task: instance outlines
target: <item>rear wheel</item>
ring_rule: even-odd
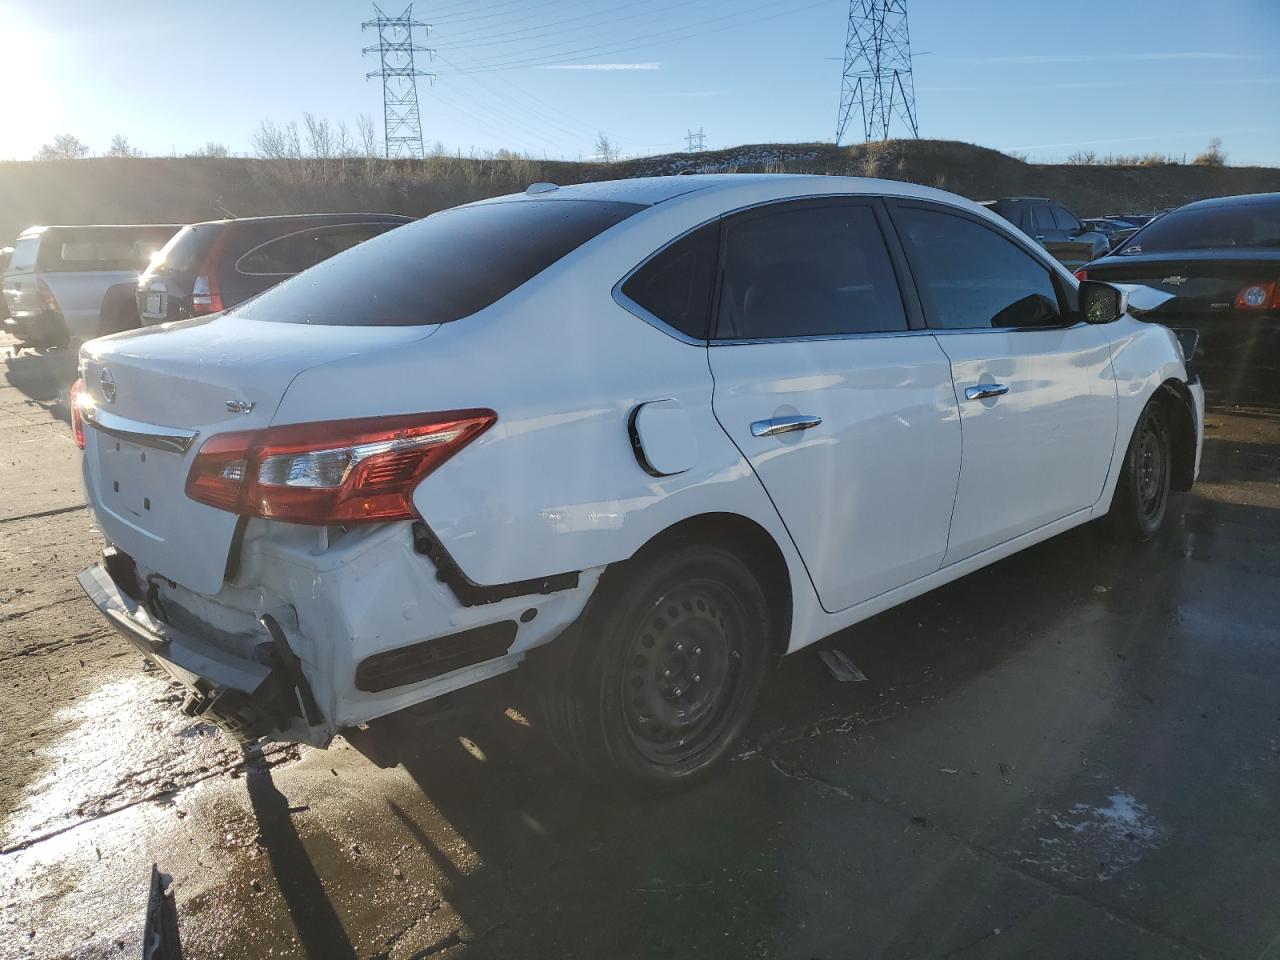
[[[686,782],[709,769],[728,752],[743,730],[762,683],[767,656],[768,612],[762,588],[749,568],[729,551],[709,545],[685,545],[621,568],[591,601],[581,647],[567,676],[548,678],[544,699],[549,727],[561,748],[596,777],[619,777],[652,786]]]
[[[1157,398],[1148,403],[1140,417],[1127,450],[1108,518],[1113,534],[1122,539],[1148,541],[1161,527],[1167,510],[1171,487],[1171,442],[1167,411]]]

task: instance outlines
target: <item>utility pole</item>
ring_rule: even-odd
[[[376,18],[362,23],[362,29],[376,28],[378,44],[362,48],[362,54],[377,52],[380,57],[380,69],[366,74],[366,79],[381,77],[383,85],[385,155],[388,159],[404,157],[420,159],[424,157],[423,139],[417,93],[417,77],[426,77],[434,81],[435,74],[416,69],[415,53],[426,53],[429,59],[435,51],[415,44],[413,33],[415,27],[429,33],[430,26],[412,18],[412,3],[397,17],[389,17],[374,3]]]
[[[892,121],[896,117],[914,137],[919,138],[907,17],[907,0],[850,0],[840,103],[837,121],[836,144],[841,142],[855,106],[861,111],[865,141],[888,139]]]
[[[696,133],[687,128],[686,138],[687,146],[687,152],[700,152],[706,150],[706,135],[701,127]]]

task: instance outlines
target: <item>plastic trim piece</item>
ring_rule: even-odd
[[[414,551],[428,557],[437,568],[437,579],[446,585],[463,606],[474,606],[497,602],[508,598],[536,594],[548,594],[575,588],[579,585],[580,571],[565,572],[545,577],[493,585],[478,585],[464,573],[436,535],[424,521],[418,520],[413,525]]]

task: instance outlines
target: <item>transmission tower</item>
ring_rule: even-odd
[[[701,127],[697,132],[687,129],[686,138],[688,152],[700,152],[706,150],[706,135]]]
[[[383,86],[385,157],[390,158],[407,157],[421,159],[424,155],[422,132],[417,93],[417,77],[426,77],[434,81],[435,75],[415,68],[415,53],[426,53],[429,59],[435,51],[415,44],[413,32],[416,27],[428,33],[430,26],[412,18],[412,3],[397,17],[388,16],[374,3],[377,18],[362,23],[362,30],[373,27],[377,32],[378,44],[363,48],[362,54],[377,52],[380,57],[380,69],[366,74],[366,79],[381,77]]]
[[[896,117],[910,132],[911,136],[918,137],[918,131],[907,18],[907,0],[850,0],[840,103],[835,143],[840,144],[855,106],[861,110],[864,138],[868,141],[888,139],[892,121]]]

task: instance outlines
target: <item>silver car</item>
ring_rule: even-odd
[[[37,226],[26,229],[15,242],[12,258],[0,284],[9,315],[3,319],[4,327],[22,343],[44,347],[61,346],[137,326],[135,295],[136,281],[153,256],[182,226],[177,224],[150,225]]]

